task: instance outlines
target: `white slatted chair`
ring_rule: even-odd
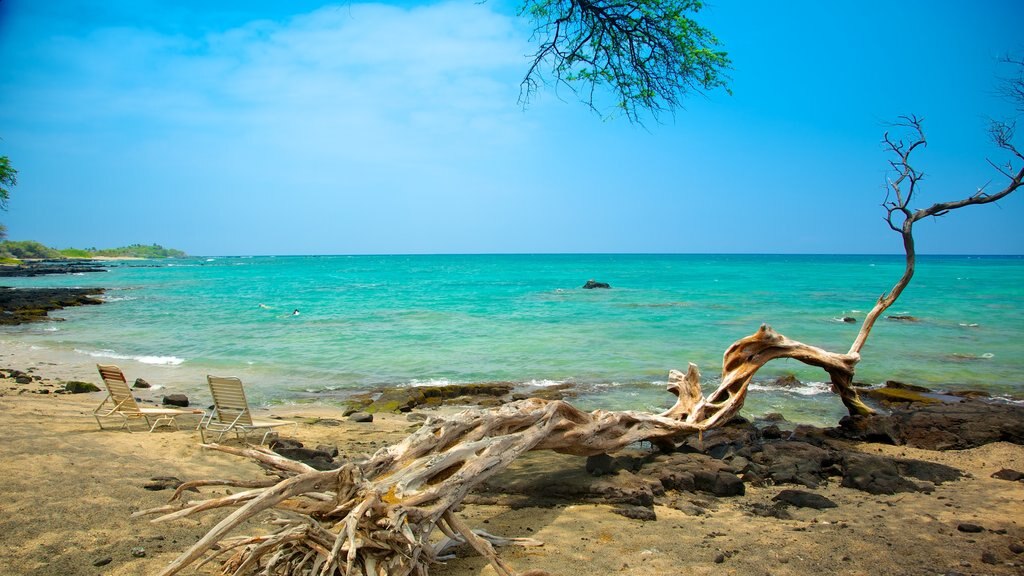
[[[130,423],[144,419],[151,432],[160,425],[173,426],[179,430],[176,418],[181,415],[206,414],[200,410],[189,411],[167,408],[160,408],[140,407],[135,400],[122,371],[118,366],[97,364],[97,368],[108,391],[108,397],[92,412],[102,430],[104,427],[101,418],[109,418],[118,417],[122,420],[119,429],[126,429],[132,433]]]
[[[249,408],[241,380],[234,377],[220,377],[208,375],[207,379],[214,402],[214,408],[199,427],[204,444],[206,442],[205,431],[218,432],[217,442],[228,432],[234,431],[239,439],[247,436],[250,431],[266,429],[260,443],[264,444],[276,427],[287,425],[297,426],[297,422],[253,418]]]

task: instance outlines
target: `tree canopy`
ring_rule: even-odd
[[[0,209],[6,210],[10,194],[9,189],[15,186],[17,182],[17,170],[13,168],[7,156],[0,156]],[[0,223],[0,239],[6,238],[6,227]]]
[[[540,43],[521,85],[520,101],[526,105],[542,83],[568,86],[594,112],[602,113],[601,89],[609,89],[615,100],[613,107],[633,122],[640,122],[647,113],[657,119],[660,114],[681,108],[684,97],[693,92],[702,93],[727,86],[730,61],[716,37],[693,18],[705,6],[701,0],[525,0],[518,13],[533,20],[533,39]]]
[[[17,184],[17,170],[13,168],[7,156],[0,156],[0,209],[6,210],[11,188]]]

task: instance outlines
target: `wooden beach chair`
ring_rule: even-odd
[[[101,429],[104,429],[101,418],[110,417],[120,417],[121,425],[118,429],[126,429],[132,433],[130,423],[134,421],[145,420],[151,433],[159,425],[173,426],[178,430],[177,416],[195,414],[206,414],[200,410],[182,410],[167,408],[159,408],[141,407],[136,403],[123,372],[118,366],[97,364],[98,371],[108,391],[108,395],[93,413]]]
[[[207,379],[214,402],[214,409],[204,420],[200,427],[201,436],[205,444],[205,431],[218,432],[216,441],[220,441],[224,434],[233,430],[239,439],[247,436],[250,431],[266,429],[260,443],[264,444],[276,427],[287,425],[297,426],[297,422],[253,418],[249,408],[241,380],[234,377],[220,377],[208,375]]]

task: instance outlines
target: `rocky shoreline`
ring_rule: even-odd
[[[0,325],[17,325],[32,322],[62,320],[62,319],[49,316],[49,312],[75,306],[103,304],[103,300],[95,298],[105,292],[103,288],[13,288],[0,286]]]
[[[107,269],[88,260],[43,260],[36,262],[31,262],[13,266],[0,266],[0,277],[33,277],[49,275],[56,275],[82,273],[105,272]]]
[[[908,401],[903,394],[883,408],[881,398],[865,397],[880,410],[877,416],[845,418],[834,427],[806,426],[775,416],[741,419],[670,448],[642,443],[618,453],[585,458],[546,451],[529,452],[466,496],[464,516],[475,526],[504,535],[535,535],[547,543],[535,551],[501,550],[501,556],[517,566],[542,568],[564,576],[584,576],[573,568],[582,556],[595,564],[591,573],[653,574],[686,573],[712,574],[722,564],[734,573],[785,576],[813,573],[862,574],[1019,574],[1024,567],[1024,528],[1018,521],[1024,511],[1024,406],[980,398],[960,398],[920,391],[923,401]],[[103,494],[113,490],[140,504],[80,521],[77,530],[101,533],[94,546],[62,552],[56,548],[36,574],[52,573],[57,561],[71,574],[85,574],[101,560],[127,574],[153,572],[207,530],[218,518],[204,518],[201,525],[137,525],[146,535],[108,543],[106,534],[137,508],[160,505],[181,481],[212,477],[230,466],[242,477],[261,478],[260,470],[243,459],[227,458],[208,471],[213,455],[200,448],[191,424],[150,434],[98,433],[90,412],[103,393],[74,394],[73,373],[54,379],[44,365],[24,370],[0,369],[0,406],[21,426],[40,426],[48,440],[8,442],[2,455],[7,461],[38,462],[52,457],[52,441],[69,448],[55,452],[74,461],[50,464],[49,472],[24,482],[11,475],[4,486],[39,522],[39,494],[59,489],[47,479],[54,469],[73,471]],[[376,412],[373,420],[358,422],[324,407],[296,405],[269,415],[297,420],[297,432],[273,446],[278,453],[322,469],[337,468],[343,461],[362,459],[416,430],[422,420],[469,404],[474,396],[487,404],[511,401],[521,392],[496,383],[490,390],[463,386],[424,395],[425,403]],[[470,551],[437,571],[444,576],[467,576],[481,572],[480,558]],[[12,542],[31,542],[39,530],[11,521]],[[38,555],[12,546],[7,559],[19,566],[33,566]],[[157,403],[170,389],[135,389],[140,401]],[[108,466],[111,453],[130,453],[115,471]],[[39,425],[37,411],[63,414]],[[64,523],[51,529],[57,542],[68,529]],[[141,545],[155,558],[133,556],[132,551]],[[62,507],[78,505],[72,497],[58,502]],[[138,454],[139,444],[147,447],[145,459]],[[23,475],[37,469],[26,464]]]
[[[103,304],[103,301],[95,297],[104,293],[104,288],[14,288],[0,285],[0,325],[18,325],[26,323],[62,319],[49,316],[49,312],[75,306]],[[0,266],[0,277],[33,277],[50,275],[101,272],[106,270],[102,267],[85,261],[41,261],[14,266]]]

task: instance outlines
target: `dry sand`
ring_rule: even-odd
[[[998,443],[967,451],[933,452],[865,443],[865,451],[938,462],[969,473],[965,479],[940,485],[934,492],[876,496],[831,484],[815,490],[840,504],[831,510],[790,509],[790,521],[751,515],[752,504],[767,504],[783,487],[748,487],[746,496],[723,498],[688,493],[681,496],[705,511],[697,516],[658,505],[656,521],[631,520],[610,512],[610,506],[569,502],[548,509],[469,505],[461,513],[470,524],[498,535],[535,537],[546,543],[543,547],[500,550],[502,557],[518,570],[542,569],[561,576],[692,574],[783,575],[827,574],[1024,575],[1024,554],[1015,553],[1024,542],[1024,483],[990,478],[999,469],[1024,470],[1024,446]],[[0,414],[6,434],[0,443],[0,575],[153,575],[224,516],[223,511],[192,519],[159,524],[131,516],[132,512],[165,504],[171,492],[145,490],[153,477],[174,476],[181,479],[262,477],[261,469],[241,458],[199,448],[199,434],[183,418],[181,430],[159,429],[155,433],[100,430],[90,413],[105,394],[57,395],[35,393],[60,386],[56,378],[100,382],[91,365],[57,364],[26,354],[0,354],[0,368],[33,369],[44,380],[26,386],[0,379]],[[335,444],[345,456],[365,454],[400,438],[415,425],[402,416],[378,416],[372,424],[311,425],[314,416],[342,419],[335,410],[306,405],[272,413],[301,421],[297,431],[284,431],[309,446]],[[541,453],[530,455],[508,473],[553,473],[557,466],[582,467],[584,459]],[[434,576],[490,575],[495,573],[481,558],[468,554],[431,570]],[[957,530],[960,523],[980,524],[984,531],[970,534]],[[144,400],[177,390],[138,393]]]

